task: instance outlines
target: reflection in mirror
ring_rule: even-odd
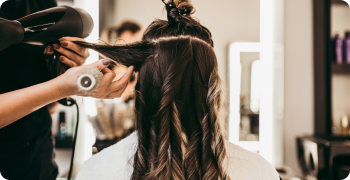
[[[252,85],[251,79],[259,76],[257,68],[252,69],[252,64],[260,57],[260,44],[255,42],[236,42],[231,44],[229,51],[229,59],[230,69],[229,73],[230,85],[229,87],[230,97],[229,136],[230,141],[250,151],[259,152],[259,114],[251,110],[251,98],[257,95],[251,96],[251,87],[260,88],[259,82],[254,81],[255,85]],[[254,93],[258,91],[255,88]]]
[[[251,79],[250,98],[250,107],[251,111],[255,113],[259,113],[260,107],[260,90],[261,90],[260,86],[260,82],[262,82],[261,75],[260,77],[261,71],[261,67],[260,60],[256,60],[252,63],[251,68]]]
[[[254,112],[251,110],[252,102],[252,97],[251,92],[257,92],[260,88],[259,84],[254,84],[256,89],[252,90],[252,77],[253,71],[252,66],[256,59],[259,59],[260,53],[258,52],[241,52],[240,60],[242,68],[241,78],[240,109],[241,120],[240,125],[240,130],[239,141],[259,141],[259,112]],[[253,72],[257,75],[257,72]],[[259,83],[258,81],[253,83]],[[261,98],[259,96],[255,98]],[[256,71],[256,66],[255,69]]]

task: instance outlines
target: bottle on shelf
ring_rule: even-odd
[[[66,124],[65,111],[64,113],[63,111],[59,113],[59,136],[63,138],[66,137]]]
[[[341,118],[341,128],[340,126],[341,131],[341,135],[344,136],[348,136],[349,134],[349,129],[348,131],[349,127],[349,123],[348,118],[346,115],[343,115]]]
[[[344,63],[349,64],[350,64],[350,33],[348,30],[345,34],[345,36],[343,46],[343,55],[344,53],[343,57]]]
[[[342,64],[343,62],[343,44],[342,40],[339,35],[340,34],[336,34],[335,38],[333,39],[334,55],[334,63],[338,64]]]

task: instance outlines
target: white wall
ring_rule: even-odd
[[[345,36],[345,31],[350,31],[350,15],[349,6],[346,4],[348,3],[343,2],[343,4],[332,4],[331,9],[331,36],[333,37],[337,34],[339,34],[341,38],[344,38]]]
[[[193,16],[198,18],[203,25],[207,27],[212,32],[216,54],[219,62],[219,70],[224,83],[227,79],[227,70],[228,48],[229,44],[235,41],[246,41],[259,42],[259,33],[260,21],[259,17],[260,9],[260,0],[222,0],[218,1],[208,0],[192,0],[193,3],[197,11]],[[116,7],[116,24],[118,24],[125,20],[133,20],[141,24],[144,30],[155,18],[166,19],[166,11],[163,11],[164,5],[160,0],[117,0]]]
[[[312,0],[285,0],[285,80],[285,97],[284,128],[284,160],[286,165],[299,172],[300,171],[297,159],[296,137],[305,134],[313,134],[314,107],[313,100],[314,95],[313,90],[313,32],[312,5]]]

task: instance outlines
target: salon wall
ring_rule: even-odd
[[[227,79],[227,65],[228,47],[230,43],[237,41],[246,41],[259,42],[260,12],[260,0],[222,0],[218,1],[208,0],[192,0],[193,3],[197,11],[193,16],[198,18],[202,24],[209,28],[213,35],[215,49],[219,64],[219,70],[224,83]],[[117,0],[116,7],[116,24],[118,24],[125,20],[132,20],[137,22],[142,25],[144,30],[155,18],[166,19],[166,12],[161,10],[164,8],[164,4],[159,0]]]
[[[298,164],[297,157],[296,137],[305,134],[313,134],[313,122],[314,117],[313,114],[314,110],[313,99],[313,55],[312,12],[312,0],[285,0],[285,79],[284,110],[285,108],[284,117],[284,161],[287,166],[300,173],[301,171]]]

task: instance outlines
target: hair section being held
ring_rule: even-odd
[[[152,54],[153,54],[154,50],[154,43],[145,41],[142,41],[131,44],[123,45],[116,45],[100,44],[96,44],[80,41],[73,42],[83,47],[92,49],[98,52],[106,57],[111,59],[118,63],[128,66],[134,65],[137,70],[142,64],[146,58]]]

